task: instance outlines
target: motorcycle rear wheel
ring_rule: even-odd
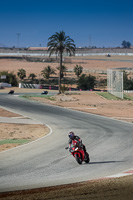
[[[78,163],[78,164],[82,164],[82,160],[78,155],[77,153],[75,156],[75,158]]]

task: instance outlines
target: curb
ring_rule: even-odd
[[[131,175],[133,175],[133,169],[128,169],[130,170],[124,171],[124,172],[113,175],[105,177],[106,178],[117,178],[126,176]]]

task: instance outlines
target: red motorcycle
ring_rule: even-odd
[[[78,143],[76,140],[72,140],[72,144],[70,144],[68,145],[70,146],[65,148],[68,149],[69,148],[69,150],[71,153],[75,158],[78,163],[78,164],[82,164],[83,160],[84,161],[87,163],[91,162],[90,161],[89,155],[86,151],[86,155],[82,147],[82,144]]]

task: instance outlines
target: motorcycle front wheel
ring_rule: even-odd
[[[87,152],[85,158],[86,156],[85,161],[87,163],[91,162],[90,161],[89,154]]]
[[[82,160],[78,155],[77,153],[75,156],[75,158],[78,163],[78,164],[82,164]]]

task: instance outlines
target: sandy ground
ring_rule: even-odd
[[[4,123],[0,123],[0,142],[1,140],[12,139],[12,140],[19,139],[26,139],[30,141],[32,141],[44,136],[49,133],[49,131],[48,127],[44,125],[32,124],[16,124]],[[11,117],[13,118],[18,117],[22,117],[22,118],[24,117],[17,114],[10,112],[1,108],[0,109],[0,117]],[[7,144],[0,145],[0,151],[6,150],[15,147],[19,145],[17,144],[9,144],[11,143]]]
[[[54,100],[48,100],[50,99],[32,97],[32,99],[43,102],[47,103],[64,107],[72,109],[86,112],[96,114],[105,116],[109,117],[126,121],[131,122],[133,122],[133,101],[121,100],[108,100],[104,98],[97,94],[97,92],[91,92],[87,91],[89,92],[69,92],[68,94],[56,95],[54,98]],[[132,96],[133,96],[133,94],[129,94]]]
[[[69,57],[70,63],[65,63],[65,65],[68,69],[68,71],[73,71],[74,68],[77,64],[82,66],[84,71],[89,71],[106,70],[110,68],[126,67],[133,68],[133,62],[124,62],[124,60],[128,60],[132,61],[133,60],[131,56],[113,56],[110,58],[108,58],[104,56],[90,56],[92,57],[86,56],[88,57],[80,57],[82,58],[76,57]],[[6,71],[15,72],[13,73],[17,74],[18,70],[22,68],[26,70],[26,76],[28,77],[31,72],[36,74],[37,76],[37,77],[41,78],[41,72],[45,67],[49,65],[53,68],[56,69],[58,66],[59,68],[59,63],[50,63],[30,62],[23,60],[19,61],[21,60],[4,59],[0,59],[0,71]],[[56,72],[57,72],[58,75],[58,69]],[[112,61],[109,60],[111,59]]]

